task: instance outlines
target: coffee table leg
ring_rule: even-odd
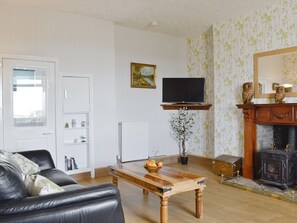
[[[204,189],[197,189],[195,190],[196,204],[196,217],[198,218],[202,218],[203,216],[203,206],[202,191]]]
[[[118,178],[116,176],[112,176],[112,183],[116,186],[118,186]]]
[[[168,223],[168,201],[169,197],[160,197],[161,200],[160,205],[160,222],[163,223]]]
[[[148,190],[144,189],[143,190],[143,195],[147,196],[148,194]]]

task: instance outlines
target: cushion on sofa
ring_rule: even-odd
[[[36,175],[26,175],[25,180],[25,184],[27,188],[28,192],[31,196],[35,196],[51,194],[65,191],[63,188],[59,187],[59,186],[48,179],[38,174]]]
[[[40,170],[43,170],[55,168],[55,165],[51,156],[50,152],[46,150],[33,150],[29,151],[21,151],[17,153],[21,154],[32,161],[39,165]]]
[[[6,156],[7,157],[13,154],[13,153],[10,152],[5,150],[0,150],[0,154],[2,154]]]
[[[0,158],[4,159],[5,161],[10,163],[11,164],[17,169],[20,174],[22,174],[22,171],[19,165],[13,160],[8,157],[11,155],[12,155],[12,153],[1,150],[0,151]],[[24,177],[24,175],[21,176]]]
[[[20,154],[16,153],[9,155],[8,157],[16,163],[17,163],[21,170],[24,175],[30,175],[39,172],[39,165],[30,160],[24,156]]]
[[[9,161],[6,157],[1,155],[0,158],[0,201],[23,198],[28,196],[27,190],[22,178],[22,174],[19,171],[17,167],[16,167],[11,163]]]

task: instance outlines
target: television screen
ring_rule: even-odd
[[[204,101],[204,88],[205,78],[163,78],[163,82],[162,101],[166,103],[203,103]]]

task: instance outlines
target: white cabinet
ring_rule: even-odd
[[[63,105],[63,109],[64,113],[83,112],[89,112],[90,106],[90,85],[89,78],[83,77],[66,77],[64,76],[62,81],[64,96]]]
[[[71,174],[86,172],[91,172],[91,177],[94,177],[93,157],[92,118],[92,85],[91,76],[85,75],[62,75],[62,85],[63,101],[62,99],[63,117],[62,121],[63,129],[63,142],[61,146],[61,150],[58,158],[59,168]]]

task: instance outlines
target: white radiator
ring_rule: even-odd
[[[121,162],[125,162],[139,160],[147,159],[148,158],[149,146],[149,126],[148,122],[121,122],[120,121],[118,130],[119,134],[119,159]]]

